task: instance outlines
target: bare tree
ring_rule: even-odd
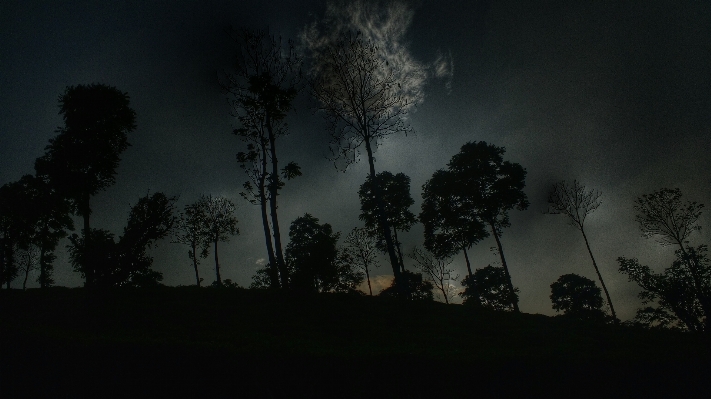
[[[634,208],[637,213],[636,217],[645,238],[655,238],[662,246],[679,245],[678,256],[681,264],[685,265],[691,278],[691,284],[694,294],[698,299],[706,315],[711,314],[711,292],[707,287],[708,275],[704,272],[707,268],[695,249],[689,246],[688,238],[692,232],[700,230],[701,226],[697,224],[705,205],[696,202],[688,201],[683,204],[681,200],[682,194],[678,188],[672,189],[664,188],[649,194],[636,198]],[[706,318],[706,323],[711,332],[711,319]]]
[[[334,161],[345,161],[345,167],[358,161],[360,153],[359,148],[364,145],[367,153],[371,180],[376,176],[373,152],[379,141],[391,135],[401,133],[407,134],[412,128],[405,123],[405,116],[412,105],[411,98],[402,90],[407,84],[398,80],[401,65],[392,64],[380,55],[377,45],[358,34],[349,34],[343,36],[332,45],[317,53],[311,81],[312,93],[320,104],[319,108],[327,118],[331,134],[331,149]],[[395,278],[399,281],[401,273],[390,226],[387,220],[381,191],[376,184],[373,191],[378,207],[378,218]],[[405,281],[397,286],[407,290]]]
[[[239,234],[239,230],[236,225],[238,221],[234,216],[235,206],[229,199],[222,197],[203,196],[198,200],[198,206],[204,215],[206,240],[214,245],[214,252],[216,279],[216,284],[221,287],[222,283],[218,258],[218,241],[227,242],[230,236]]]
[[[548,200],[549,206],[548,213],[553,214],[562,214],[568,216],[571,224],[579,230],[582,234],[596,273],[606,296],[614,321],[618,322],[615,310],[609,294],[594,257],[584,230],[585,219],[601,205],[601,192],[593,190],[588,190],[575,179],[571,185],[564,181],[554,184],[549,194]]]
[[[378,267],[377,253],[379,252],[377,248],[377,239],[364,228],[354,228],[346,237],[344,251],[353,259],[357,261],[356,265],[365,272],[366,278],[368,283],[369,293],[372,297],[372,289],[369,274],[369,270],[372,265]]]
[[[288,133],[285,119],[299,90],[301,60],[296,54],[294,44],[290,41],[283,46],[281,40],[267,31],[260,30],[252,31],[244,29],[233,37],[239,48],[235,71],[224,74],[221,84],[228,97],[234,115],[242,126],[234,130],[234,134],[247,143],[247,152],[237,153],[237,159],[250,178],[244,185],[245,191],[240,194],[252,203],[260,205],[264,233],[270,265],[279,271],[270,273],[274,279],[279,275],[282,287],[288,287],[288,273],[282,248],[277,200],[278,190],[284,186],[284,180],[301,175],[298,165],[290,161],[280,172],[276,144],[277,138]],[[267,202],[270,208],[271,228],[267,216]],[[279,286],[279,281],[271,281],[272,286]]]
[[[184,210],[180,215],[178,219],[176,228],[173,233],[173,242],[187,245],[190,247],[188,254],[193,264],[196,280],[197,287],[200,287],[202,278],[199,277],[199,272],[198,267],[200,263],[198,259],[198,250],[201,250],[199,255],[202,259],[207,257],[207,250],[210,243],[206,241],[205,222],[205,215],[200,207],[196,203],[187,205]]]
[[[659,243],[664,246],[671,245],[678,245],[681,250],[685,252],[684,245],[688,243],[687,239],[692,232],[702,229],[697,223],[705,205],[694,202],[688,202],[682,205],[681,198],[682,194],[678,188],[674,189],[664,188],[651,194],[643,195],[635,200],[634,208],[637,213],[636,219],[639,224],[644,238],[656,238]]]
[[[415,260],[417,267],[434,285],[441,293],[444,299],[445,303],[449,304],[449,300],[453,295],[452,285],[449,282],[456,281],[459,277],[458,275],[454,276],[452,271],[455,271],[448,266],[452,263],[452,259],[438,259],[422,249],[415,247],[409,257]]]

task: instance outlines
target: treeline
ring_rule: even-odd
[[[359,32],[333,32],[326,26],[314,25],[302,37],[303,47],[264,31],[241,30],[233,34],[239,52],[234,70],[221,75],[220,82],[238,124],[233,133],[245,146],[235,157],[247,177],[240,195],[260,211],[268,262],[253,278],[252,288],[359,293],[358,288],[365,280],[372,296],[371,271],[378,266],[378,254],[385,254],[395,279],[380,295],[431,301],[436,293],[448,304],[455,291],[456,276],[450,265],[454,256],[463,255],[468,272],[461,280],[464,305],[519,312],[518,288],[514,286],[504,250],[503,232],[511,226],[509,211],[526,210],[530,204],[524,191],[526,171],[521,165],[505,160],[505,148],[481,141],[465,143],[444,168],[435,172],[423,187],[421,213],[411,213],[410,177],[402,173],[376,172],[373,150],[384,137],[411,131],[407,114],[421,99],[423,67],[406,58],[393,58],[370,37]],[[232,281],[221,279],[218,246],[239,233],[234,202],[227,198],[206,195],[178,211],[177,198],[158,192],[141,197],[131,209],[121,237],[90,225],[91,197],[113,185],[121,154],[129,147],[128,136],[135,128],[135,112],[130,108],[128,95],[109,85],[95,84],[68,87],[58,100],[64,123],[35,164],[35,173],[0,187],[0,282],[8,287],[20,277],[25,287],[31,271],[39,267],[38,282],[42,288],[51,287],[56,248],[61,238],[69,237],[68,251],[75,271],[81,273],[87,289],[118,286],[144,287],[159,284],[163,275],[151,268],[153,261],[146,251],[162,238],[186,245],[198,288],[203,283],[198,266],[212,249],[215,266],[214,286],[236,286]],[[676,247],[677,260],[660,275],[633,259],[618,258],[619,269],[644,290],[640,295],[645,304],[632,324],[711,332],[707,315],[711,310],[711,273],[706,246],[690,247],[688,237],[697,230],[703,204],[682,201],[680,190],[663,189],[635,200],[636,217],[645,236]],[[355,227],[339,246],[341,234],[308,213],[291,222],[285,246],[279,216],[279,193],[287,182],[303,174],[298,164],[279,159],[279,139],[288,133],[287,119],[296,98],[303,93],[309,94],[328,123],[334,164],[345,169],[364,155],[370,170],[359,191],[362,227]],[[562,276],[550,286],[553,309],[571,317],[619,324],[612,300],[596,262],[583,226],[588,215],[600,206],[600,194],[576,182],[560,182],[550,188],[549,213],[566,215],[582,235],[602,290],[591,280],[573,273]],[[493,237],[501,265],[473,270],[468,251],[487,237]],[[398,235],[420,222],[424,227],[423,245],[405,255]],[[71,233],[75,228],[71,214],[82,218],[81,234]],[[416,269],[406,270],[404,258],[411,258]]]

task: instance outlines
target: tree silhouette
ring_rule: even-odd
[[[354,228],[346,237],[344,251],[349,255],[352,260],[360,269],[364,271],[367,281],[370,295],[372,296],[372,290],[369,271],[371,266],[378,267],[377,252],[377,243],[374,237],[364,228]]]
[[[331,149],[334,161],[344,161],[345,167],[359,160],[359,148],[364,145],[369,163],[369,176],[376,176],[373,152],[379,141],[393,134],[406,133],[412,130],[405,122],[405,116],[416,101],[411,92],[420,88],[410,84],[407,80],[419,78],[419,70],[416,65],[404,65],[399,62],[389,62],[376,44],[358,34],[349,33],[340,36],[334,41],[326,42],[313,38],[307,41],[314,60],[311,72],[311,91],[328,122],[331,135]],[[377,206],[378,225],[382,232],[395,278],[400,279],[401,271],[385,209],[385,202],[377,184],[372,192]],[[398,287],[407,291],[407,281],[402,280]]]
[[[404,265],[401,247],[397,232],[408,231],[417,221],[416,216],[408,209],[415,203],[410,194],[410,178],[401,172],[394,176],[391,172],[384,171],[379,173],[375,176],[375,181],[381,194],[384,205],[387,222],[392,230],[394,242],[397,252],[401,269],[404,270]],[[378,240],[376,244],[381,251],[387,252],[384,238],[378,226],[378,203],[374,194],[373,180],[369,175],[360,187],[359,194],[361,205],[361,213],[358,218],[363,221],[368,231],[374,233]]]
[[[478,216],[478,209],[472,206],[471,202],[462,200],[455,176],[452,172],[445,170],[438,170],[433,175],[423,186],[421,211],[419,218],[424,227],[425,248],[440,259],[451,257],[462,251],[464,253],[468,274],[471,278],[473,274],[467,251],[472,246],[488,236],[484,222]]]
[[[298,290],[317,292],[324,292],[329,291],[338,284],[338,272],[336,265],[338,254],[337,243],[341,233],[334,233],[329,223],[319,224],[319,219],[307,213],[295,219],[291,224],[289,233],[290,241],[286,248],[287,261],[291,272],[291,286]]]
[[[698,222],[705,205],[695,202],[689,201],[682,203],[680,190],[663,188],[650,194],[644,195],[635,200],[636,219],[645,238],[655,238],[662,246],[675,245],[679,247],[677,257],[677,261],[684,263],[686,274],[690,279],[690,287],[704,314],[711,314],[711,295],[707,288],[704,262],[705,256],[701,256],[706,250],[696,249],[688,246],[688,238],[692,232],[702,229]],[[678,276],[684,274],[673,267],[669,270],[670,276]],[[711,320],[706,317],[706,330],[711,331]],[[673,281],[682,278],[671,277]],[[643,270],[638,268],[633,268],[629,270]],[[643,279],[639,278],[638,284]],[[652,292],[652,288],[646,290]]]
[[[214,245],[214,252],[216,279],[216,283],[218,286],[222,285],[218,255],[218,242],[225,242],[229,241],[230,236],[239,234],[239,230],[237,227],[238,220],[234,217],[235,205],[228,198],[208,196],[202,195],[197,204],[204,216],[204,228],[205,240]]]
[[[18,249],[20,239],[22,222],[19,218],[20,213],[19,211],[21,200],[21,188],[18,182],[4,184],[0,189],[0,231],[1,235],[0,256],[0,286],[5,283],[8,290],[12,281],[17,277],[19,270],[16,260],[16,253]]]
[[[429,281],[423,278],[422,273],[415,273],[406,270],[402,273],[403,279],[407,282],[409,289],[409,295],[405,296],[397,286],[398,282],[394,278],[390,286],[382,290],[378,295],[384,297],[407,298],[419,301],[433,301],[434,297],[433,293],[434,285]]]
[[[477,269],[472,276],[466,276],[461,283],[466,289],[459,295],[464,298],[464,304],[483,307],[499,311],[508,311],[517,310],[514,306],[518,301],[518,288],[511,288],[510,280],[507,275],[503,267],[496,267],[490,265],[482,269]]]
[[[582,234],[596,273],[606,296],[614,320],[618,320],[607,288],[602,277],[592,252],[586,235],[584,229],[585,220],[589,214],[595,211],[601,204],[601,193],[598,191],[588,190],[575,179],[571,186],[564,181],[554,184],[549,194],[548,199],[549,208],[548,212],[552,214],[562,214],[568,216],[571,224],[579,230]]]
[[[451,197],[448,204],[457,207],[461,206],[464,213],[471,217],[475,216],[490,227],[495,239],[502,265],[508,281],[509,291],[514,292],[513,285],[501,242],[502,229],[510,226],[508,211],[514,208],[521,210],[528,208],[528,201],[523,189],[526,185],[526,171],[520,164],[504,161],[503,156],[506,149],[482,141],[465,143],[458,154],[454,155],[447,165],[447,170],[453,175],[443,180],[448,183],[447,191]],[[518,302],[512,303],[514,311],[519,312]],[[518,296],[509,294],[508,298],[518,301]]]
[[[205,215],[202,208],[196,202],[185,206],[184,211],[179,215],[174,232],[173,242],[187,245],[190,247],[188,255],[192,262],[194,268],[197,288],[201,286],[201,280],[198,268],[200,262],[198,259],[198,250],[200,250],[200,258],[206,258],[208,254],[208,250],[210,242],[206,240],[205,226],[206,227]]]
[[[605,320],[607,316],[601,308],[603,304],[600,288],[596,286],[595,282],[585,277],[574,274],[566,274],[559,277],[557,281],[551,284],[551,293],[550,298],[552,302],[552,308],[558,312],[561,311],[567,316],[579,319],[601,321]]]
[[[453,260],[447,260],[437,259],[430,254],[417,247],[415,247],[409,256],[416,262],[417,268],[421,270],[422,274],[440,291],[446,304],[449,304],[452,296],[452,287],[450,283],[457,280],[459,276],[452,275],[454,270],[449,267]]]
[[[618,258],[620,272],[626,274],[630,281],[634,281],[644,290],[639,295],[645,305],[655,302],[659,305],[655,308],[650,306],[638,310],[635,320],[640,324],[651,326],[684,328],[690,331],[710,333],[711,329],[709,325],[709,313],[705,305],[711,298],[711,266],[707,254],[708,246],[702,245],[698,247],[686,247],[684,251],[680,250],[675,251],[676,259],[669,268],[665,269],[662,274],[655,273],[647,266],[642,266],[636,258],[629,259],[622,257]],[[701,282],[697,287],[696,280]]]
[[[63,195],[72,200],[75,213],[83,217],[84,222],[83,231],[87,254],[91,251],[90,226],[90,200],[92,196],[115,183],[115,176],[122,152],[128,147],[127,134],[135,129],[135,112],[130,108],[128,95],[113,87],[101,84],[69,86],[59,98],[60,112],[63,116],[65,127],[57,129],[58,134],[46,148],[46,154],[36,160],[35,167],[38,175],[48,176],[54,187],[61,188]],[[94,265],[86,264],[83,268],[85,272],[87,288],[94,284]],[[85,261],[90,262],[88,254]]]
[[[73,234],[70,238],[69,251],[74,270],[86,276],[85,261],[87,256],[94,269],[95,277],[95,287],[131,286],[136,287],[157,285],[162,279],[162,274],[151,269],[153,259],[145,252],[159,240],[169,235],[175,223],[174,208],[175,198],[158,192],[141,198],[132,208],[122,234],[117,241],[112,233],[106,230],[96,229],[91,230],[91,246],[86,249],[84,237]]]
[[[287,287],[289,279],[282,249],[281,237],[277,209],[277,193],[284,185],[284,181],[301,175],[300,169],[296,163],[290,162],[280,172],[277,154],[276,143],[277,138],[288,133],[288,128],[285,119],[298,92],[301,60],[296,54],[294,44],[290,41],[283,47],[281,41],[267,31],[258,30],[252,31],[244,29],[233,37],[239,48],[235,72],[225,74],[221,84],[228,95],[233,114],[242,126],[234,130],[234,134],[247,143],[247,151],[236,154],[238,161],[250,179],[244,184],[245,191],[240,194],[252,203],[260,205],[264,233],[270,265],[279,270],[269,275],[280,277],[280,281],[273,280],[271,285]],[[267,215],[267,201],[271,211],[271,229]]]

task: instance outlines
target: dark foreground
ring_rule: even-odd
[[[551,397],[641,398],[646,397],[710,397],[711,349],[707,338],[688,334],[600,326],[537,315],[484,312],[456,305],[409,302],[343,295],[298,296],[293,294],[227,289],[199,289],[180,287],[151,290],[121,290],[93,293],[80,289],[61,289],[0,292],[0,397],[261,397],[270,398],[293,397],[406,397],[410,398]]]

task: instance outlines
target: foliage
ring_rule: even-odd
[[[417,221],[416,216],[408,209],[415,203],[410,194],[410,178],[402,172],[394,175],[390,172],[385,171],[379,173],[374,177],[380,191],[384,205],[385,216],[390,227],[395,231],[408,231]],[[358,193],[360,198],[361,208],[360,220],[364,222],[366,229],[378,238],[377,244],[379,249],[383,252],[387,251],[384,241],[384,237],[380,233],[378,218],[378,203],[375,195],[373,179],[369,175],[361,186]]]
[[[102,287],[129,286],[138,287],[153,286],[162,281],[162,274],[151,269],[153,259],[145,252],[159,240],[169,235],[175,222],[174,205],[176,198],[158,192],[141,198],[132,208],[122,236],[117,241],[112,233],[106,230],[98,229],[91,229],[91,245],[86,249],[84,237],[74,234],[70,237],[69,253],[74,270],[86,277],[85,265],[89,262],[95,269],[95,286]]]
[[[636,319],[639,324],[650,326],[682,328],[691,331],[707,331],[708,313],[704,308],[704,303],[711,299],[711,264],[707,255],[708,246],[702,245],[697,247],[687,247],[684,251],[680,249],[675,251],[676,259],[669,268],[665,269],[662,273],[655,273],[647,266],[642,266],[636,258],[629,259],[622,257],[618,258],[620,272],[627,275],[630,281],[636,282],[643,290],[639,295],[644,304],[657,303],[657,308],[647,307],[639,310]]]
[[[518,288],[514,288],[513,292],[511,291],[507,277],[503,267],[495,267],[490,265],[484,268],[476,270],[472,276],[467,276],[462,279],[461,283],[466,289],[458,295],[464,298],[464,304],[487,308],[499,311],[510,311],[514,310],[513,303],[518,302]]]
[[[417,267],[422,273],[440,292],[445,302],[448,305],[453,294],[453,288],[450,282],[458,280],[459,275],[453,275],[454,270],[450,268],[451,260],[437,259],[430,254],[417,247],[415,247],[409,257],[415,260]]]
[[[115,176],[120,160],[121,153],[130,145],[127,140],[127,134],[135,129],[135,113],[129,106],[129,96],[113,87],[101,84],[69,86],[59,98],[60,110],[66,126],[57,129],[58,134],[46,148],[46,154],[36,160],[35,167],[38,174],[49,176],[55,187],[61,188],[66,195],[74,201],[78,214],[83,215],[90,210],[83,203],[87,197],[115,184]]]
[[[431,282],[424,279],[422,274],[408,271],[404,271],[402,274],[403,279],[407,282],[410,292],[410,298],[413,300],[422,301],[433,301],[434,297],[433,292],[434,286]],[[397,280],[393,279],[391,285],[380,292],[377,296],[388,297],[403,297],[402,291],[397,288]]]
[[[231,236],[240,234],[237,225],[238,221],[234,215],[235,209],[234,203],[225,197],[215,197],[202,195],[195,205],[199,208],[202,216],[203,226],[201,231],[203,235],[203,240],[207,243],[211,243],[214,247],[215,268],[217,284],[222,284],[220,270],[218,255],[218,242],[228,242]]]
[[[681,190],[664,188],[649,194],[643,195],[635,200],[636,219],[639,224],[645,238],[656,237],[660,245],[679,245],[681,249],[688,243],[687,239],[691,233],[702,228],[697,223],[704,205],[694,202],[681,203]]]
[[[291,224],[289,233],[290,241],[286,248],[286,254],[287,264],[290,269],[291,287],[298,290],[321,292],[331,291],[338,283],[338,270],[336,266],[338,255],[337,243],[341,233],[334,233],[329,223],[319,224],[319,220],[307,213],[295,219]]]
[[[551,284],[551,293],[550,297],[553,309],[558,312],[562,311],[567,316],[580,319],[591,320],[604,320],[607,316],[602,309],[603,301],[601,294],[601,289],[596,286],[595,282],[585,277],[574,274],[566,274],[559,277],[557,281]]]
[[[488,236],[486,226],[478,214],[477,209],[458,192],[456,177],[450,170],[438,170],[433,175],[423,186],[421,211],[419,218],[424,227],[425,248],[439,258],[451,257],[463,250],[464,251]],[[471,274],[470,266],[467,259],[467,266]]]

